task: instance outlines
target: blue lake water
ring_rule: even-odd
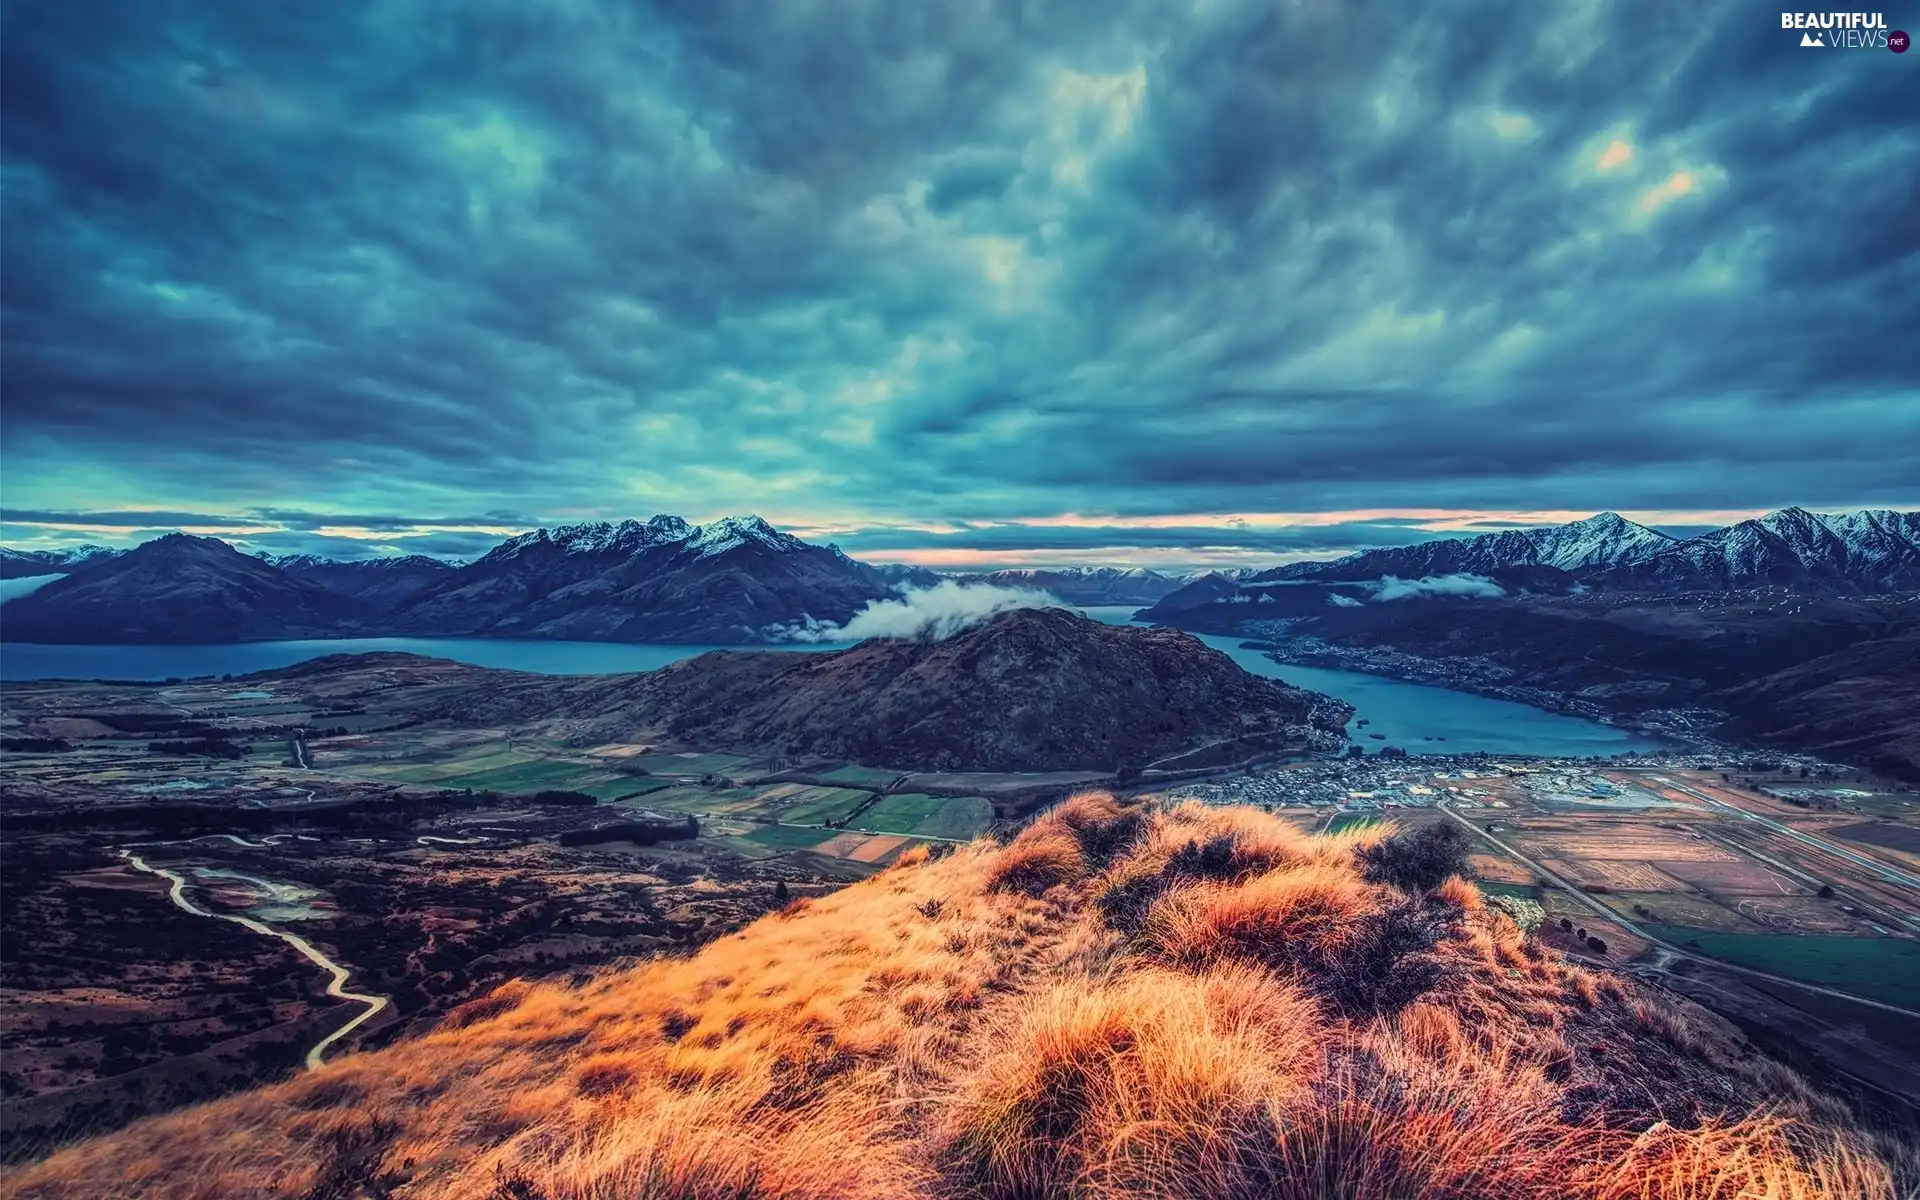
[[[483,666],[548,674],[575,675],[609,674],[652,670],[713,649],[742,649],[737,647],[466,638],[366,638],[274,641],[215,645],[109,646],[0,644],[0,681],[15,682],[36,679],[162,680],[166,678],[248,673],[284,667],[325,655],[378,652],[405,652]],[[845,644],[822,643],[750,648],[801,651],[845,649]]]
[[[323,655],[383,651],[406,652],[484,666],[550,674],[604,674],[652,670],[710,650],[730,647],[458,638],[371,638],[305,640],[193,646],[71,646],[24,644],[0,644],[0,682],[55,678],[137,680],[247,673],[287,666]],[[1390,743],[1413,753],[1484,752],[1544,756],[1588,756],[1672,749],[1674,744],[1625,730],[1506,701],[1365,674],[1280,665],[1258,652],[1239,648],[1243,639],[1201,635],[1201,641],[1226,653],[1247,671],[1337,697],[1358,710],[1348,732],[1371,752]],[[1088,608],[1079,611],[1111,624],[1132,624],[1132,608]],[[845,644],[798,644],[767,648],[795,652],[843,649]]]
[[[1261,652],[1240,647],[1245,638],[1195,634],[1202,642],[1226,654],[1247,671],[1341,699],[1357,709],[1347,733],[1372,753],[1385,744],[1399,746],[1412,755],[1479,752],[1556,757],[1610,756],[1630,751],[1644,753],[1675,749],[1674,742],[1505,700],[1362,673],[1279,664]],[[1133,608],[1100,608],[1078,610],[1109,624],[1145,624],[1132,619]]]

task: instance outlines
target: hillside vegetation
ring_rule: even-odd
[[[836,894],[797,903],[685,959],[656,961],[576,982],[515,983],[458,1011],[434,1034],[238,1097],[146,1121],[14,1173],[8,1195],[60,1197],[384,1196],[564,1200],[654,1197],[1462,1197],[1611,1200],[1893,1197],[1914,1185],[1910,1152],[1856,1129],[1849,1112],[1688,1004],[1559,959],[1448,870],[1450,847],[1378,826],[1314,838],[1253,809],[1129,808],[1096,793],[1071,800],[1002,845],[987,839],[930,861],[924,854]]]

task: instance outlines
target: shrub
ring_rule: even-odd
[[[1212,837],[1204,844],[1191,839],[1173,853],[1158,871],[1123,875],[1117,879],[1098,897],[1097,904],[1109,926],[1127,932],[1138,932],[1145,924],[1148,911],[1156,900],[1179,882],[1193,880],[1230,880],[1244,873],[1240,866],[1237,840],[1231,833]]]
[[[1103,868],[1116,857],[1134,845],[1146,826],[1146,813],[1138,807],[1123,805],[1110,795],[1103,793],[1082,793],[1071,798],[1049,813],[1045,821],[1056,823],[1070,831],[1078,842],[1088,866],[1095,869]]]
[[[1395,835],[1359,851],[1366,878],[1371,882],[1388,883],[1410,892],[1424,892],[1440,885],[1449,877],[1465,872],[1471,846],[1464,832],[1454,823],[1425,826],[1411,833]]]
[[[1018,892],[1037,897],[1054,886],[1080,879],[1085,871],[1085,862],[1077,840],[1067,828],[1057,823],[1035,823],[1013,840],[999,856],[988,882],[989,890]]]

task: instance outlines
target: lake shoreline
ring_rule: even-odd
[[[1419,660],[1433,665],[1432,675],[1398,670],[1369,659],[1322,652],[1319,645],[1312,649],[1297,649],[1254,638],[1243,643],[1244,648],[1257,651],[1278,665],[1370,675],[1411,685],[1465,693],[1500,700],[1677,743],[1682,748],[1713,752],[1729,752],[1735,749],[1688,725],[1672,724],[1641,714],[1619,713],[1550,689],[1511,687],[1445,674],[1445,668],[1431,660]]]
[[[92,681],[131,686],[252,677],[331,655],[398,652],[492,669],[552,676],[585,677],[649,672],[710,651],[802,653],[843,649],[843,644],[783,643],[747,647],[667,643],[623,643],[491,638],[381,639],[317,639],[190,646],[63,646],[11,643],[0,646],[0,688],[26,688]],[[1610,757],[1630,751],[1652,753],[1679,748],[1670,739],[1508,698],[1361,671],[1289,664],[1286,669],[1262,651],[1244,647],[1245,638],[1194,634],[1248,672],[1330,696],[1358,710],[1346,729],[1348,741],[1376,751],[1389,744],[1411,755],[1502,754],[1537,757]],[[1108,625],[1140,625],[1129,605],[1075,610]]]

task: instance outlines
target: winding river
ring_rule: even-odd
[[[345,1024],[316,1043],[307,1053],[305,1063],[307,1070],[315,1070],[323,1066],[328,1049],[388,1006],[388,997],[348,991],[346,987],[352,973],[299,935],[271,927],[250,917],[215,912],[200,908],[187,898],[188,879],[176,872],[149,864],[130,848],[122,848],[118,854],[138,870],[162,878],[170,883],[170,899],[181,910],[196,916],[233,922],[257,933],[283,940],[305,957],[332,975],[326,990],[328,996],[357,1003],[365,1007]],[[261,848],[264,844],[249,843],[232,835],[217,835],[253,848]]]

